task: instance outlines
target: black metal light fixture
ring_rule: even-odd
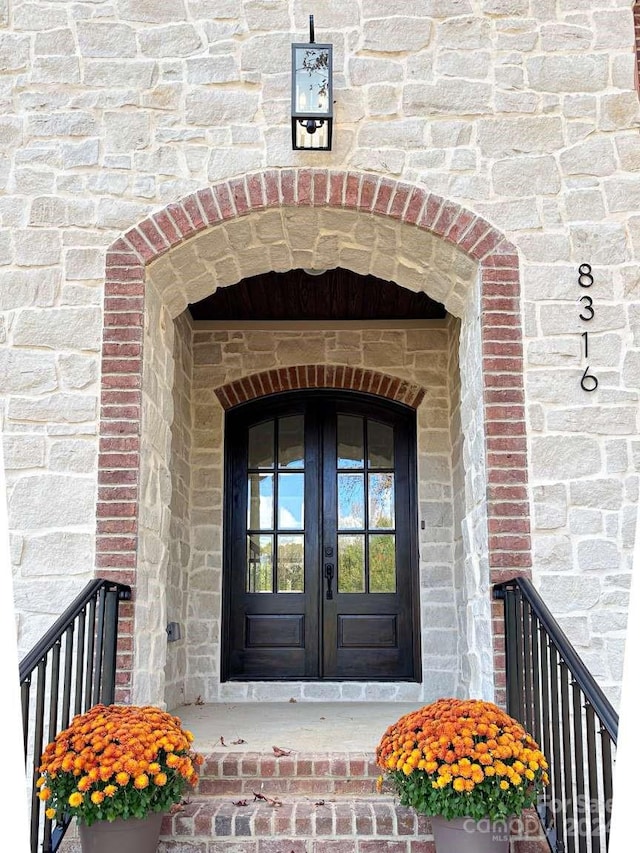
[[[331,150],[332,140],[333,108],[332,59],[333,44],[315,44],[314,22],[313,15],[310,15],[310,43],[292,43],[292,145],[294,150]]]

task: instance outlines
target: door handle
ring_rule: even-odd
[[[334,568],[333,564],[327,563],[324,568],[324,573],[327,581],[326,600],[333,600],[332,582],[334,575]]]

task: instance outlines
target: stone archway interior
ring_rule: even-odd
[[[361,212],[323,208],[282,208],[259,211],[212,226],[149,264],[146,276],[138,575],[139,603],[136,615],[136,695],[163,693],[168,708],[200,697],[204,701],[244,699],[391,699],[422,700],[467,692],[492,697],[493,664],[488,564],[479,277],[477,262],[449,242],[407,223]],[[266,369],[311,364],[358,365],[412,382],[426,390],[418,412],[422,684],[220,683],[224,413],[215,389]],[[389,280],[413,291],[423,291],[446,307],[448,318],[391,328],[263,329],[204,328],[192,322],[186,306],[242,279],[272,270],[339,267]],[[157,637],[162,619],[184,625],[185,642],[161,650]]]

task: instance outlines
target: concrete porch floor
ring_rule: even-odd
[[[226,748],[233,751],[262,752],[272,754],[274,746],[293,752],[370,752],[374,755],[377,744],[389,725],[420,706],[413,703],[379,702],[298,702],[288,702],[195,704],[178,706],[169,711],[181,719],[183,726],[194,734],[194,749],[204,753]]]

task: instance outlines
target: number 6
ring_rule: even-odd
[[[580,383],[582,388],[587,392],[591,392],[595,391],[598,386],[598,381],[597,377],[589,373],[589,366],[587,365],[581,379]],[[591,383],[593,384],[586,384]]]

